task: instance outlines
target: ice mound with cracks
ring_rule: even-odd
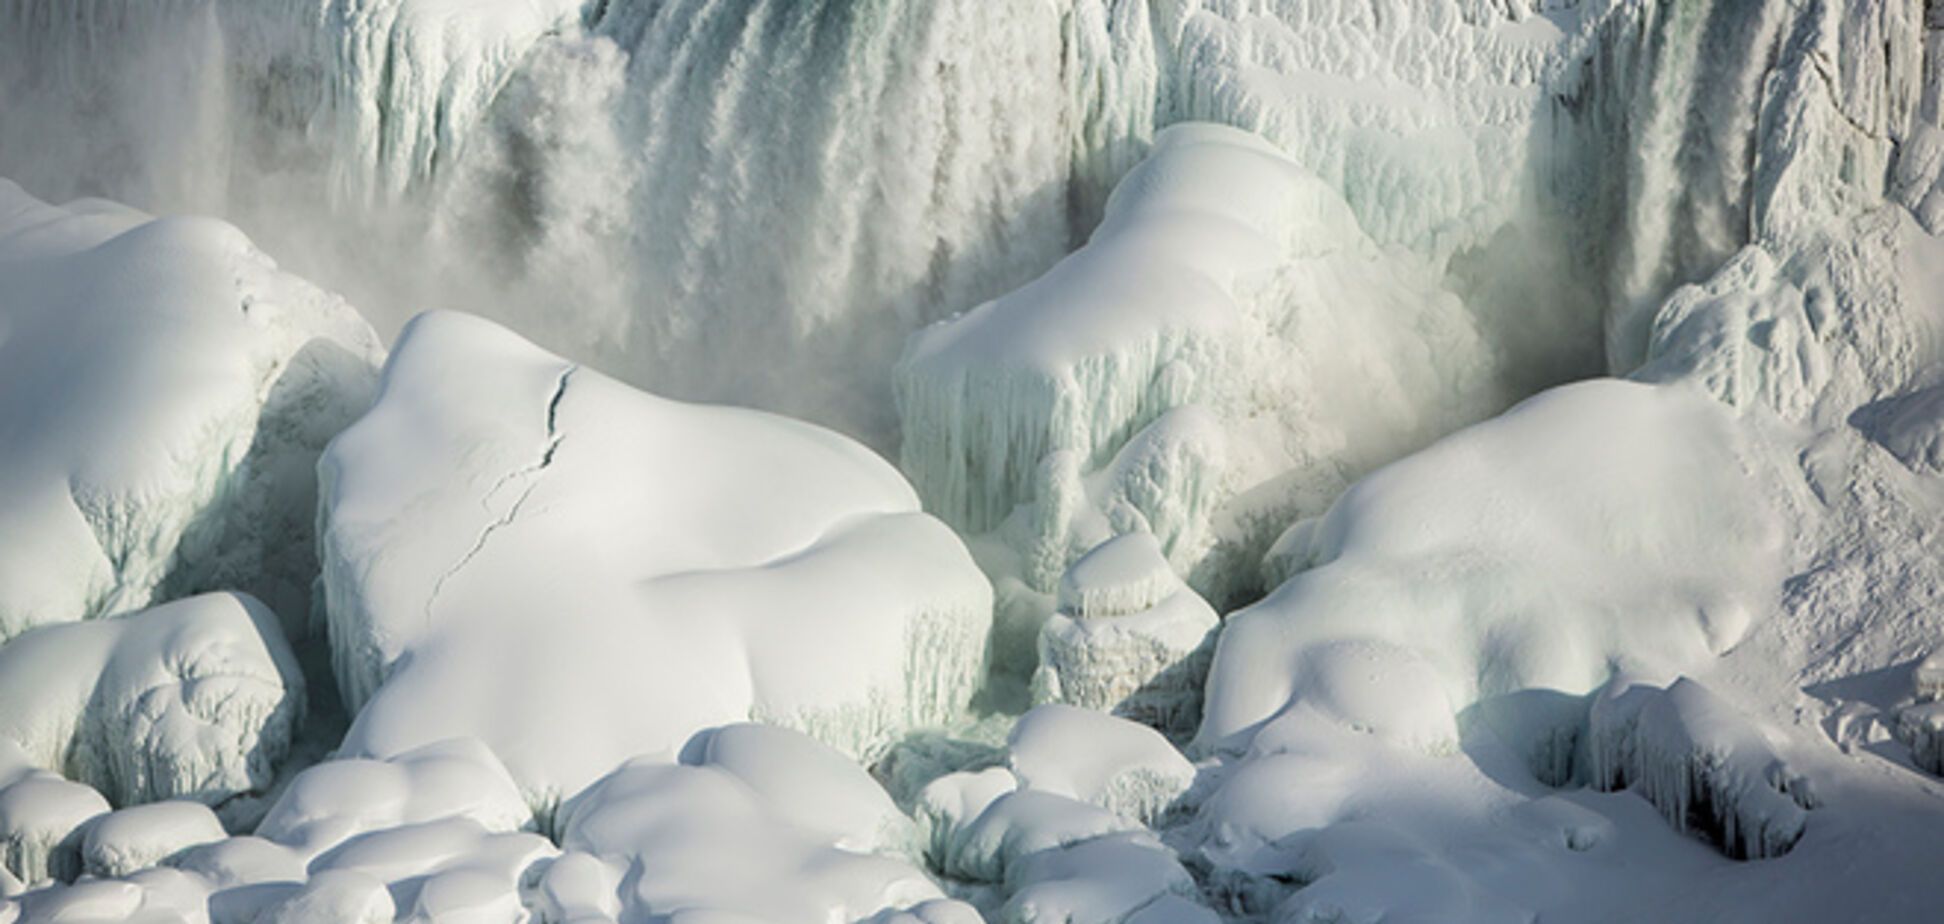
[[[1191,734],[1200,717],[1201,692],[1219,618],[1211,607],[1176,576],[1151,534],[1138,531],[1113,538],[1081,557],[1060,580],[1057,609],[1040,628],[1037,644],[1038,666],[1032,680],[1032,698],[1037,704],[1058,702],[1123,715],[1157,727]]]
[[[314,570],[314,460],[326,441],[363,410],[370,397],[380,347],[372,331],[343,301],[283,272],[233,227],[210,218],[153,218],[97,199],[49,206],[0,179],[0,373],[0,534],[14,539],[0,553],[0,639],[37,626],[124,612],[189,592],[231,587],[259,594],[301,631]]]
[[[305,709],[304,679],[274,615],[254,599],[234,594],[207,594],[118,617],[42,627],[22,633],[0,647],[0,738],[17,742],[31,763],[97,789],[119,807],[176,797],[219,807],[235,798],[267,791]]]
[[[537,914],[541,920],[927,921],[937,924],[979,920],[971,908],[950,900],[925,874],[896,855],[909,844],[905,820],[867,773],[838,753],[798,733],[782,729],[739,725],[706,732],[693,741],[680,765],[647,758],[629,762],[562,806],[556,821],[563,853],[539,874]]]
[[[1556,388],[1380,471],[1351,488],[1322,518],[1298,522],[1278,544],[1296,559],[1296,574],[1262,602],[1229,617],[1218,643],[1198,746],[1213,751],[1242,744],[1265,723],[1290,713],[1321,713],[1350,728],[1433,747],[1456,742],[1452,714],[1481,699],[1534,687],[1583,694],[1603,684],[1617,665],[1676,671],[1707,661],[1732,647],[1773,603],[1786,560],[1781,505],[1791,495],[1772,472],[1761,434],[1695,388],[1603,380]]]
[[[323,584],[338,682],[356,716],[342,753],[384,757],[450,737],[477,737],[499,755],[536,808],[570,795],[634,754],[675,753],[700,728],[751,718],[800,728],[854,756],[870,753],[909,728],[944,722],[961,711],[982,679],[991,590],[955,535],[926,514],[897,472],[861,446],[830,432],[759,412],[684,404],[637,392],[475,317],[434,313],[414,321],[395,346],[374,410],[334,441],[320,464]],[[572,666],[572,678],[531,677],[535,664]]]
[[[1675,829],[1703,834],[1734,859],[1759,859],[1785,855],[1799,840],[1816,801],[1808,780],[1790,770],[1776,753],[1774,738],[1759,725],[1698,682],[1682,677],[1664,689],[1616,680],[1594,701],[1588,734],[1593,784],[1604,789],[1630,788],[1655,805]]]

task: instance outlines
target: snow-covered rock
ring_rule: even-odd
[[[894,856],[859,850],[856,833],[881,830],[889,800],[863,770],[822,745],[791,731],[732,726],[700,736],[681,765],[648,758],[628,762],[563,805],[556,822],[564,854],[542,873],[543,920],[570,920],[572,915],[593,913],[617,919],[862,921],[908,909],[924,920],[954,920],[943,908],[919,909],[946,897],[922,872]]]
[[[333,442],[322,462],[323,583],[339,685],[357,716],[343,746],[348,755],[390,756],[450,737],[476,737],[494,750],[536,807],[570,795],[630,756],[659,750],[671,756],[700,728],[752,719],[794,726],[858,756],[880,748],[907,729],[946,721],[962,710],[982,678],[991,589],[949,529],[918,511],[916,499],[894,470],[858,445],[824,430],[754,411],[683,404],[647,395],[557,357],[484,320],[434,313],[412,324],[394,351],[374,410]]]
[[[1031,710],[1018,721],[1008,741],[1009,765],[1022,787],[1077,799],[1150,825],[1158,823],[1170,805],[1194,783],[1195,769],[1169,742],[1153,729],[1091,710],[1059,705],[1044,705]]]
[[[0,738],[0,865],[16,884],[33,887],[51,880],[71,880],[82,873],[81,848],[91,822],[111,811],[108,801],[96,790],[40,768],[11,740]]]
[[[216,806],[236,796],[267,791],[305,709],[303,677],[274,615],[253,599],[237,594],[206,594],[119,617],[45,626],[25,632],[0,647],[0,737],[15,740],[34,764],[100,790],[118,806],[176,797]]]
[[[1431,744],[1456,741],[1451,715],[1485,696],[1536,687],[1584,694],[1602,685],[1615,666],[1646,665],[1673,672],[1702,663],[1733,646],[1773,602],[1786,554],[1780,509],[1790,498],[1784,482],[1763,473],[1771,458],[1759,432],[1695,389],[1597,380],[1556,389],[1376,473],[1345,494],[1322,520],[1298,524],[1315,566],[1299,572],[1263,602],[1229,617],[1218,642],[1198,745],[1209,750],[1244,743],[1262,723],[1291,711],[1328,713],[1349,727]]]
[[[1602,789],[1631,788],[1656,806],[1675,829],[1703,834],[1736,859],[1760,859],[1785,855],[1801,837],[1816,800],[1808,781],[1795,773],[1776,754],[1771,736],[1757,723],[1699,683],[1683,676],[1665,689],[1617,681],[1596,698],[1591,715],[1589,737],[1593,782]]]
[[[256,836],[316,854],[362,833],[453,818],[468,818],[490,832],[512,832],[533,826],[532,813],[502,765],[484,745],[473,739],[456,739],[432,743],[385,760],[350,758],[331,760],[306,769],[291,781],[255,829]]]
[[[155,866],[192,848],[226,839],[228,835],[213,811],[203,804],[178,800],[165,800],[121,809],[100,818],[91,825],[82,846],[82,859],[86,873],[101,878],[118,878]]]
[[[156,218],[96,199],[53,207],[0,180],[0,369],[0,417],[8,434],[0,451],[0,534],[32,538],[0,549],[0,639],[39,625],[114,614],[190,592],[231,586],[259,594],[301,631],[315,565],[312,536],[315,458],[325,442],[365,408],[380,348],[374,334],[344,302],[283,271],[229,224],[202,218]]]
[[[1032,693],[1035,703],[1064,703],[1126,716],[1161,728],[1191,732],[1200,717],[1201,691],[1219,618],[1204,600],[1177,577],[1151,534],[1138,531],[1109,540],[1075,562],[1060,581],[1057,610],[1041,626],[1037,642],[1038,666],[1033,676]]]

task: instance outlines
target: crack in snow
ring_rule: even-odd
[[[482,498],[481,503],[490,513],[490,501],[508,484],[516,479],[529,479],[524,488],[503,514],[487,524],[467,551],[437,578],[425,602],[424,614],[427,624],[431,622],[433,609],[445,586],[481,552],[492,535],[500,529],[512,524],[539,483],[539,476],[551,465],[565,436],[558,428],[558,412],[571,378],[580,367],[577,363],[566,367],[557,378],[547,405],[545,419],[546,441],[538,459],[534,463],[501,476]]]

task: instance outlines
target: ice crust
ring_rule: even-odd
[[[660,751],[673,757],[696,730],[754,718],[801,728],[854,756],[868,755],[908,729],[953,719],[980,681],[991,608],[989,587],[951,531],[924,514],[895,470],[837,434],[758,412],[683,404],[647,395],[547,353],[488,321],[434,313],[412,324],[394,350],[375,409],[333,443],[322,461],[323,582],[338,681],[355,716],[344,753],[384,757],[451,737],[477,737],[494,749],[536,808],[571,795],[630,756]],[[535,662],[578,666],[570,683],[506,682]]]

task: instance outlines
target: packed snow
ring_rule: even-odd
[[[1944,8],[1924,0],[1391,0],[1363,5],[1277,0],[0,0],[0,467],[0,920],[308,924],[331,921],[1214,924],[1236,922],[1929,920],[1944,892],[1944,377]]]

